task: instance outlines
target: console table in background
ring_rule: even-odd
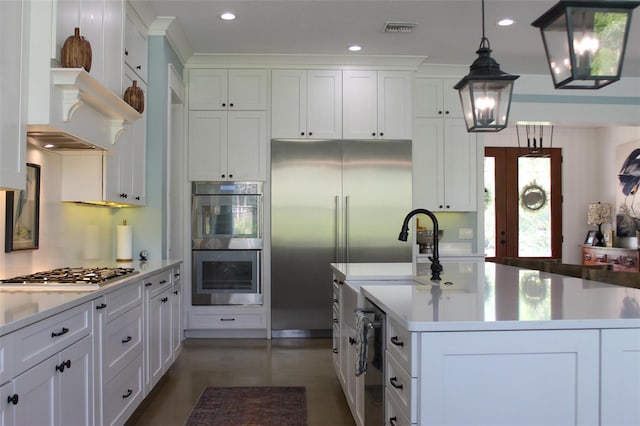
[[[582,245],[582,263],[585,265],[591,265],[612,264],[614,270],[623,271],[640,271],[639,264],[639,249],[632,249],[613,247],[600,247],[596,246]]]

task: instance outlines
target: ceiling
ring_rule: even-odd
[[[156,16],[174,16],[194,53],[203,54],[348,55],[394,55],[426,57],[425,64],[471,65],[482,36],[482,4],[480,0],[229,0],[134,0],[133,3],[142,3]],[[494,57],[504,71],[514,74],[547,74],[548,70],[539,30],[529,24],[557,2],[553,0],[485,0],[485,33],[490,42]],[[640,76],[640,8],[635,8],[632,26],[622,76]],[[387,21],[413,22],[418,25],[413,33],[383,33],[383,27]],[[515,19],[515,24],[509,27],[498,27],[495,22],[504,17]],[[230,23],[220,19],[219,14],[231,10],[238,18]],[[364,47],[359,53],[350,53],[345,49],[352,44],[359,44]]]

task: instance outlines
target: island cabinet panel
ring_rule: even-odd
[[[601,425],[640,425],[640,401],[638,397],[640,393],[640,332],[636,329],[625,330],[620,329],[616,330],[602,330],[602,354],[601,367],[602,371],[601,396]]]
[[[528,424],[534,425],[551,424],[591,425],[599,423],[600,345],[598,330],[532,330],[526,331],[506,331],[421,333],[420,408],[419,425],[447,425]]]

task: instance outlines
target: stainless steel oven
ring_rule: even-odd
[[[192,250],[244,249],[259,250],[263,248],[263,184],[259,182],[192,182]]]
[[[263,205],[262,182],[193,182],[192,187],[192,305],[262,305],[263,297],[261,278],[262,270],[263,228]]]
[[[192,305],[261,305],[263,300],[261,277],[262,250],[205,250],[205,251],[192,251],[193,266]]]

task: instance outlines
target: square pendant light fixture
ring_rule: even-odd
[[[578,89],[599,89],[620,79],[625,50],[633,9],[639,5],[639,1],[577,1],[560,1],[536,20],[531,25],[540,29],[550,71],[555,88]]]
[[[482,0],[482,37],[479,49],[475,52],[479,55],[470,67],[470,72],[457,83],[454,87],[459,93],[466,126],[468,132],[497,132],[507,127],[514,81],[520,76],[509,74],[500,70],[499,64],[491,57],[491,51],[489,41],[485,36],[484,0]]]

